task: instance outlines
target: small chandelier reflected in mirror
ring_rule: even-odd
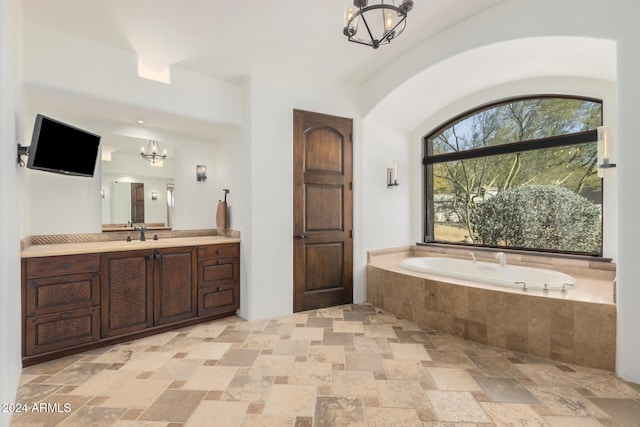
[[[156,164],[167,158],[167,153],[165,149],[160,155],[160,148],[158,142],[155,140],[150,140],[146,149],[141,146],[140,155],[147,160],[152,164]]]
[[[403,32],[406,26],[406,17],[408,13],[413,7],[413,0],[401,0],[400,5],[396,6],[396,0],[374,0],[370,6],[368,0],[353,0],[353,6],[347,8],[345,19],[346,23],[343,32],[349,41],[370,46],[376,49],[381,45],[389,44],[392,40]]]

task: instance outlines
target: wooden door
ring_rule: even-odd
[[[154,274],[154,325],[170,323],[195,317],[197,313],[197,259],[195,247],[156,249],[156,264]]]
[[[352,183],[352,119],[343,118],[298,110],[294,110],[294,274],[294,312],[349,303],[353,302],[353,249],[352,238],[353,206]]]
[[[101,279],[101,333],[102,337],[114,336],[142,330],[153,325],[153,281],[154,253],[152,249],[143,251],[127,251],[102,254]]]
[[[131,221],[134,223],[145,223],[145,202],[144,183],[131,183]]]

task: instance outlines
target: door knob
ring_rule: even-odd
[[[295,236],[297,238],[295,239],[301,240],[306,238],[308,237],[303,234],[299,234]]]

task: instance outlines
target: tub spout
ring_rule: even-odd
[[[474,252],[469,252],[468,255],[470,255],[473,261],[473,263],[476,263],[477,259],[476,260],[476,256]]]
[[[502,267],[506,267],[506,255],[502,252],[498,252],[497,254],[496,252],[495,258],[499,260],[501,268]]]

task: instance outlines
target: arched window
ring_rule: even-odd
[[[571,97],[545,97],[511,99],[482,107],[454,119],[424,138],[425,194],[425,242],[435,242],[581,254],[602,256],[602,181],[597,172],[597,127],[602,125],[602,101]]]

